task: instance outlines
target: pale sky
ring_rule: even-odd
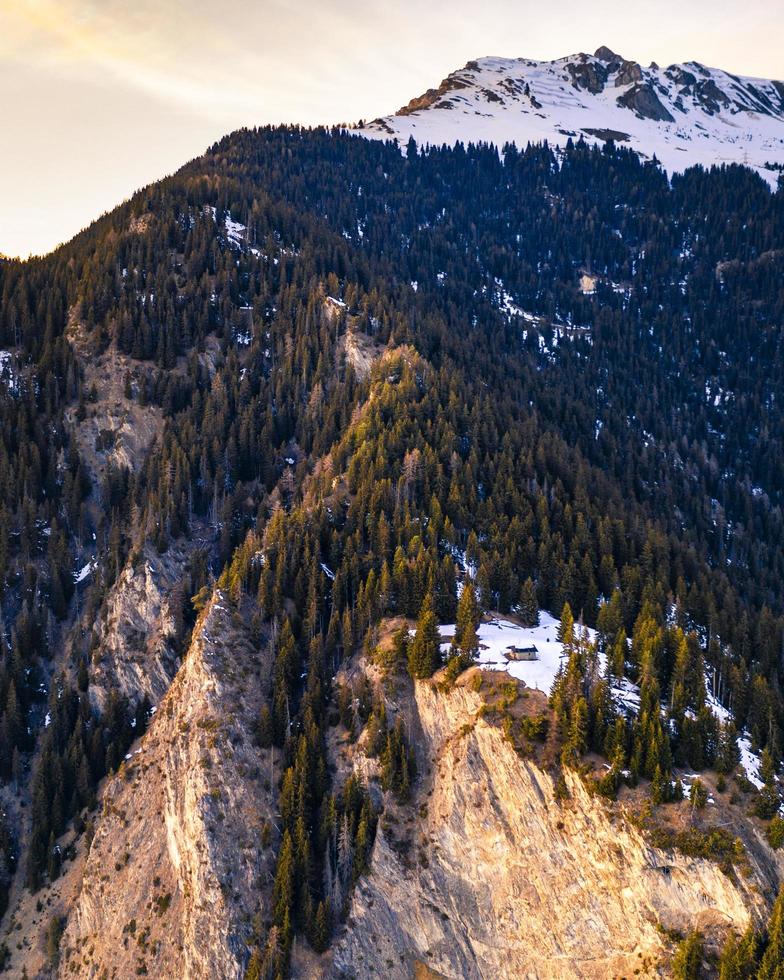
[[[372,118],[395,110],[471,59],[487,55],[552,59],[605,44],[622,55],[645,64],[694,60],[741,74],[784,79],[784,4],[779,0],[661,0],[650,2],[622,0],[450,0],[79,0],[0,0],[0,254],[23,255],[46,252],[150,181],[169,173],[233,128],[270,122],[329,123]]]

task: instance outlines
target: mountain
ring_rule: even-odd
[[[521,147],[546,140],[553,146],[563,146],[569,139],[601,144],[610,140],[633,149],[646,158],[656,157],[668,172],[680,172],[690,166],[743,163],[753,168],[775,187],[784,162],[784,82],[744,77],[693,62],[661,68],[656,63],[644,67],[601,46],[593,56],[582,53],[548,62],[525,59],[483,58],[472,61],[396,112],[367,124],[359,131],[370,137],[393,138],[405,144],[412,135],[419,145],[464,142],[489,142],[501,146],[512,141]]]
[[[784,944],[782,761],[784,757],[784,193],[742,164],[668,174],[623,143],[400,145],[349,131],[281,126],[232,132],[172,176],[146,187],[48,257],[0,263],[0,964],[11,977],[358,978],[687,976],[775,977]]]

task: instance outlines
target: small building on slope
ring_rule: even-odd
[[[533,645],[523,647],[514,645],[510,645],[505,649],[504,654],[508,661],[536,661],[538,658],[537,646]]]

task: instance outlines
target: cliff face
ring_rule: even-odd
[[[729,877],[714,863],[652,848],[616,806],[588,793],[578,776],[567,773],[568,798],[558,802],[552,777],[529,760],[521,759],[499,729],[481,716],[481,699],[462,681],[448,694],[425,682],[397,690],[388,710],[401,717],[418,750],[420,775],[414,800],[403,808],[390,803],[379,824],[370,872],[356,887],[347,924],[328,953],[318,958],[300,943],[294,953],[292,975],[298,978],[442,977],[447,978],[597,978],[669,975],[670,933],[698,928],[717,946],[731,927],[740,932],[767,912],[764,895],[771,887],[765,862],[753,861],[748,874]],[[267,918],[277,836],[275,787],[281,764],[256,746],[253,735],[260,708],[269,694],[270,665],[224,597],[217,592],[198,621],[189,650],[148,731],[106,788],[79,890],[70,904],[58,971],[61,977],[121,978],[146,975],[180,980],[211,977],[241,980],[253,934],[253,917]],[[378,763],[363,756],[362,740],[335,756],[338,782],[352,768],[373,782]]]
[[[448,695],[435,692],[426,682],[416,685],[416,712],[430,769],[413,807],[412,823],[383,821],[376,840],[371,875],[358,885],[345,934],[336,945],[331,976],[385,976],[398,980],[417,975],[456,978],[557,978],[653,975],[668,946],[664,929],[685,932],[695,927],[718,936],[731,926],[742,931],[765,907],[753,879],[730,880],[715,864],[653,849],[611,806],[588,793],[577,776],[567,776],[570,799],[557,803],[552,778],[533,764],[520,759],[499,730],[477,716],[479,698],[461,686]]]
[[[149,546],[139,561],[127,564],[110,590],[100,618],[94,629],[94,652],[90,665],[90,698],[94,708],[103,712],[110,691],[115,690],[136,705],[145,698],[155,705],[166,692],[176,672],[179,661],[175,643],[177,635],[176,584],[181,577],[184,560],[183,549],[175,546],[162,556]]]
[[[140,403],[140,388],[152,378],[152,368],[120,352],[113,343],[106,348],[81,319],[79,309],[75,306],[70,312],[66,334],[83,367],[85,390],[90,394],[81,413],[73,406],[66,410],[65,417],[76,438],[81,458],[97,487],[108,465],[135,470],[141,465],[150,448],[163,429],[164,419],[160,406]]]
[[[269,668],[266,653],[256,649],[238,618],[218,592],[200,617],[187,655],[146,734],[105,790],[79,894],[70,913],[61,945],[61,976],[124,978],[140,974],[171,978],[241,978],[254,916],[274,864],[274,846],[264,846],[267,835],[273,837],[274,798],[270,788],[270,759],[254,743],[255,720],[265,697]]]

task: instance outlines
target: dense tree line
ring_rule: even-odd
[[[720,980],[778,980],[784,971],[784,891],[776,901],[766,928],[762,930],[751,928],[740,938],[731,936],[724,948],[720,959],[719,970]],[[694,972],[683,976],[699,976]]]
[[[717,723],[705,700],[715,694],[776,765],[782,755],[782,374],[784,196],[739,166],[672,178],[623,149],[468,146],[407,150],[334,132],[281,128],[235,132],[171,178],[149,187],[44,260],[0,263],[0,343],[13,352],[21,383],[0,388],[0,599],[5,627],[0,666],[1,777],[18,779],[35,740],[34,714],[59,629],[75,617],[73,562],[94,546],[103,564],[87,601],[95,611],[125,562],[209,526],[217,539],[193,583],[195,592],[214,575],[275,639],[271,703],[260,706],[259,741],[282,752],[281,830],[272,916],[253,961],[260,977],[283,971],[296,932],[323,949],[367,860],[376,820],[362,787],[331,787],[326,765],[325,740],[334,671],[350,652],[374,646],[381,618],[395,614],[418,622],[415,636],[399,644],[413,677],[426,677],[442,662],[437,623],[458,621],[454,663],[469,662],[480,604],[535,624],[540,607],[563,615],[568,662],[553,696],[565,763],[593,748],[667,795],[671,765],[734,767],[734,733]],[[100,721],[86,707],[86,656],[77,643],[80,664],[52,701],[34,772],[34,884],[52,864],[51,838],[91,799],[97,778],[117,765],[133,730],[128,707],[118,705]],[[81,412],[90,397],[67,331],[77,321],[102,350],[113,345],[145,369],[125,383],[127,400],[163,408],[165,431],[135,472],[108,467],[101,487],[91,487],[63,411]],[[373,713],[385,787],[404,799],[416,770],[403,733]],[[640,710],[632,722],[609,708],[609,684],[626,674],[640,686]],[[345,355],[348,332],[389,351],[365,378]],[[577,286],[584,270],[597,278],[592,296]],[[598,650],[586,642],[580,623],[598,628]],[[608,660],[609,677],[596,670],[599,652]]]

